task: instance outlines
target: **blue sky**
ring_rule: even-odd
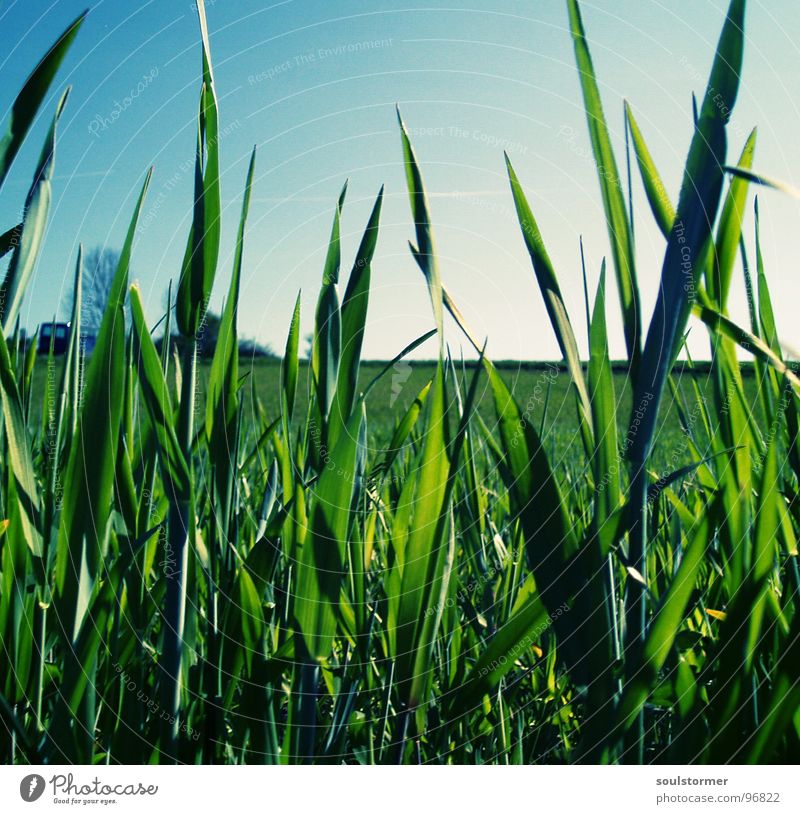
[[[347,272],[380,184],[387,194],[375,263],[365,352],[368,357],[387,358],[433,324],[424,284],[406,246],[413,233],[393,105],[399,101],[426,176],[444,280],[478,335],[487,335],[493,358],[555,358],[558,354],[513,211],[501,154],[506,148],[529,197],[560,278],[579,341],[586,348],[578,240],[583,234],[591,287],[609,250],[563,0],[419,0],[408,2],[209,0],[207,8],[221,115],[223,244],[213,306],[218,307],[228,282],[246,167],[252,145],[258,144],[257,171],[247,236],[240,314],[240,331],[282,349],[297,289],[303,290],[304,331],[310,328],[336,196],[347,178],[350,185],[343,218],[343,267]],[[132,276],[140,282],[151,319],[158,318],[168,279],[177,277],[191,217],[192,170],[200,71],[199,33],[191,0],[153,0],[136,5],[104,0],[95,4],[57,79],[57,86],[5,185],[0,210],[2,231],[15,224],[59,89],[74,87],[59,132],[53,205],[45,247],[21,315],[28,327],[62,313],[78,245],[120,247],[146,169],[156,166],[134,255]],[[581,4],[619,162],[623,158],[622,99],[629,99],[669,190],[675,199],[691,131],[691,91],[702,93],[727,3],[722,0],[601,0]],[[759,126],[756,169],[800,186],[797,156],[800,5],[792,0],[750,0],[748,11],[744,82],[731,130],[731,154],[739,152],[752,125]],[[79,0],[0,2],[4,41],[15,45],[1,60],[0,111],[4,116],[30,69],[67,23],[86,5]],[[782,337],[789,346],[800,348],[800,276],[795,265],[800,205],[774,192],[760,192],[764,251]],[[652,224],[637,174],[634,183],[639,281],[648,316],[654,300],[665,243]],[[614,296],[609,296],[612,356],[625,355]],[[743,285],[737,277],[730,312],[746,323]],[[693,326],[692,349],[702,356],[706,345],[701,326]],[[448,337],[457,349],[463,342],[452,325]],[[747,240],[752,252],[752,221],[748,218]]]

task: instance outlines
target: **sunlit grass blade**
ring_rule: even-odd
[[[6,450],[9,466],[9,476],[13,481],[13,495],[15,499],[4,507],[11,524],[8,533],[23,539],[34,556],[41,557],[43,552],[40,510],[39,485],[36,478],[29,437],[23,412],[23,406],[5,337],[0,335],[0,389],[2,393],[2,409],[4,421]]]
[[[359,369],[369,295],[372,261],[377,243],[379,223],[384,191],[381,187],[360,244],[343,299],[341,309],[341,358],[337,386],[337,401],[342,421],[346,421],[352,409],[357,393]]]
[[[647,199],[657,224],[664,236],[668,238],[673,226],[675,218],[675,210],[636,120],[629,104],[625,101],[625,111],[630,132]]]
[[[616,419],[617,407],[607,340],[605,292],[605,266],[603,266],[597,291],[590,333],[589,385],[594,428],[595,442],[593,459],[595,484],[597,495],[595,506],[595,521],[599,531],[611,513],[618,508],[621,500],[620,478],[620,457],[618,452]]]
[[[221,319],[207,386],[205,431],[210,455],[215,462],[214,472],[216,513],[218,526],[227,538],[233,496],[235,473],[238,462],[237,440],[239,416],[239,359],[238,314],[245,231],[250,202],[256,155],[254,147],[248,170],[236,244],[232,274],[227,297]]]
[[[623,319],[624,331],[630,365],[635,372],[638,366],[642,318],[640,309],[633,237],[625,202],[622,183],[614,155],[603,109],[601,98],[577,0],[568,0],[569,17],[576,58],[583,94],[593,153],[595,159],[611,245]]]
[[[293,612],[296,627],[297,641],[303,645],[303,660],[319,664],[329,658],[336,630],[338,605],[341,585],[346,571],[345,548],[351,521],[351,507],[356,471],[357,445],[363,410],[355,409],[335,448],[331,452],[314,490],[312,502],[309,512],[309,535],[302,547],[296,567]]]
[[[282,414],[287,420],[287,434],[288,432],[288,424],[292,419],[296,395],[299,364],[298,356],[300,332],[300,292],[298,294],[293,311],[284,354],[281,365]]]
[[[725,171],[733,176],[752,183],[781,192],[795,199],[800,199],[800,189],[778,179],[772,178],[763,174],[752,171],[749,167],[739,166],[726,166]]]
[[[590,449],[593,432],[592,427],[592,410],[575,338],[552,263],[546,249],[538,226],[508,156],[506,156],[506,166],[517,213],[525,242],[555,335],[564,360],[570,372],[578,397],[579,409],[585,436],[584,440]]]
[[[52,182],[55,160],[56,128],[69,94],[69,88],[60,99],[41,153],[31,186],[26,197],[22,227],[19,239],[11,258],[2,287],[2,303],[0,307],[4,331],[8,334],[8,328],[14,324],[18,316],[23,296],[34,269],[41,247],[50,207],[52,195]]]
[[[749,186],[749,181],[739,176],[733,176],[719,219],[715,248],[706,278],[706,289],[709,295],[716,303],[720,311],[725,312],[735,261],[738,254]],[[748,168],[752,166],[756,140],[756,129],[749,135],[738,163],[741,168]]]
[[[708,305],[698,303],[693,306],[692,312],[714,331],[722,334],[733,341],[744,350],[756,356],[769,365],[780,374],[786,377],[793,387],[800,388],[800,380],[791,367],[784,362],[765,342],[754,335]]]
[[[400,126],[407,184],[416,234],[416,246],[410,246],[413,255],[424,275],[427,282],[433,310],[435,323],[439,334],[441,349],[444,341],[443,324],[442,285],[438,265],[430,216],[423,180],[413,147],[409,138],[408,131],[398,108],[397,117]]]

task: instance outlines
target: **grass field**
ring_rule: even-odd
[[[410,274],[422,273],[431,301],[431,329],[385,366],[361,361],[375,248],[380,237],[381,190],[351,266],[342,257],[338,231],[347,188],[336,203],[316,308],[310,361],[300,361],[300,298],[289,315],[281,361],[250,365],[237,354],[239,288],[257,151],[252,154],[243,194],[233,269],[212,362],[198,360],[197,349],[220,255],[220,170],[216,91],[203,1],[197,0],[203,53],[194,200],[185,256],[162,316],[167,335],[180,335],[180,352],[158,351],[129,274],[150,174],[134,209],[93,353],[85,359],[80,340],[83,253],[76,258],[70,347],[62,361],[21,352],[18,316],[47,222],[59,105],[27,198],[23,223],[0,236],[10,260],[0,299],[0,389],[3,417],[0,465],[0,756],[14,763],[400,763],[789,763],[800,753],[800,379],[779,342],[758,231],[744,235],[742,224],[751,184],[776,185],[752,171],[755,130],[739,155],[728,148],[728,121],[738,93],[745,40],[745,0],[730,2],[704,98],[698,99],[680,199],[670,202],[631,108],[626,105],[629,144],[665,247],[657,303],[648,322],[640,305],[631,209],[614,154],[577,0],[566,3],[612,253],[586,306],[590,347],[579,349],[554,266],[524,189],[507,159],[509,195],[562,358],[557,366],[493,364],[471,333],[439,267],[420,163],[398,110],[398,126],[409,196]],[[48,53],[19,94],[12,125],[0,142],[0,185],[80,24],[80,16]],[[619,366],[609,362],[606,274],[614,274],[628,356]],[[679,359],[690,318],[707,332],[710,361],[690,372]],[[451,360],[444,342],[445,311],[480,357],[466,368]],[[734,284],[748,295],[749,323],[738,326],[727,313]],[[407,364],[406,357],[423,344],[433,363]]]
[[[559,363],[504,362],[496,365],[500,375],[519,404],[530,413],[531,421],[538,428],[555,467],[585,467],[579,432],[579,420],[568,371]],[[706,404],[711,404],[713,385],[708,365],[700,364],[695,372],[676,371],[674,378],[678,390],[662,406],[651,463],[655,471],[664,474],[691,462],[681,425],[678,404],[690,414],[696,385]],[[436,363],[422,362],[398,366],[380,380],[368,398],[368,436],[375,451],[384,449],[390,440],[399,416],[406,411],[424,385],[432,379]],[[278,363],[242,363],[241,373],[247,375],[270,415],[278,415],[280,399],[280,368]],[[627,430],[631,412],[633,393],[631,378],[626,372],[615,372],[614,389],[618,396],[615,412],[619,434],[624,435]],[[742,365],[745,399],[757,423],[763,422],[763,410],[757,398],[758,390],[752,365]],[[492,391],[487,382],[477,391],[475,409],[490,426],[496,423]],[[298,410],[304,416],[313,383],[308,367],[301,365]],[[384,366],[385,362],[366,362],[362,364],[360,383],[363,388]],[[206,372],[201,365],[201,380]]]
[[[555,467],[574,472],[585,466],[579,431],[579,420],[568,371],[558,362],[507,362],[497,363],[499,373],[518,403],[530,412],[532,422],[538,429]],[[399,417],[406,412],[422,388],[432,379],[437,365],[433,362],[397,363],[379,380],[367,400],[368,416],[367,431],[371,452],[375,455],[389,444]],[[696,386],[707,406],[713,401],[711,371],[707,363],[699,363],[691,373],[685,366],[675,372],[676,391],[662,406],[652,459],[652,469],[662,476],[691,462],[678,406],[690,415]],[[242,382],[244,420],[258,421],[255,403],[259,403],[269,418],[280,415],[281,385],[279,360],[243,359],[239,362]],[[627,432],[632,400],[631,379],[620,362],[614,375],[614,388],[618,396],[616,411],[618,434]],[[297,423],[305,418],[313,392],[313,379],[310,365],[300,361],[296,413]],[[742,364],[745,402],[758,425],[763,422],[763,410],[758,398],[758,389],[752,364]],[[37,405],[43,405],[47,379],[46,361],[39,359],[32,381],[32,409],[38,418]],[[490,426],[496,421],[491,387],[486,383],[477,391],[475,409]],[[358,382],[363,389],[389,363],[382,361],[363,361]],[[198,411],[204,410],[210,363],[201,361],[198,365]],[[474,363],[466,366],[474,370]]]

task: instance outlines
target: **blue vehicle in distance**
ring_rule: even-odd
[[[52,341],[53,352],[56,356],[64,354],[67,350],[69,341],[70,329],[70,323],[48,322],[40,325],[38,345],[38,353],[42,355],[49,354]]]

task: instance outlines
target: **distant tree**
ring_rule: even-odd
[[[213,357],[218,340],[221,322],[221,316],[215,312],[207,310],[197,334],[197,354],[199,358],[209,359]],[[239,337],[239,356],[275,358],[275,354],[269,345],[262,344],[251,338]],[[173,334],[171,340],[172,345],[181,350],[184,340],[180,335]],[[163,341],[163,337],[155,343],[159,351]]]
[[[199,358],[209,358],[213,357],[219,333],[221,319],[219,315],[209,310],[206,313],[197,333],[197,339],[196,351]],[[171,337],[171,344],[181,352],[187,340],[179,334],[173,333]],[[156,343],[156,347],[160,350],[164,337],[162,336]]]
[[[252,338],[240,338],[239,343],[239,354],[240,358],[268,358],[273,359],[278,358],[271,346],[267,343],[261,343]]]

